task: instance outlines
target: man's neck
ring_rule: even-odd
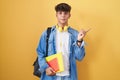
[[[58,26],[62,27],[62,29],[66,26],[68,26],[68,23],[62,24],[58,23]]]

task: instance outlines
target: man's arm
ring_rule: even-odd
[[[50,67],[49,66],[46,62],[45,58],[46,54],[46,40],[47,32],[45,31],[42,35],[40,39],[39,44],[37,50],[38,56],[38,60],[40,68],[41,73],[46,72],[46,74],[50,76],[55,75],[55,71]]]
[[[79,43],[77,40],[73,45],[74,51],[74,55],[75,59],[80,60],[82,60],[84,58],[85,54],[84,41],[81,42],[83,43]]]
[[[47,63],[46,62],[45,57],[46,53],[45,55],[46,51],[46,30],[42,35],[39,42],[37,49],[38,59],[39,64],[41,73],[43,73],[46,69],[47,68],[49,67]]]
[[[84,38],[86,34],[90,29],[89,29],[86,31],[82,29],[81,29],[79,33],[77,34],[77,38],[76,42],[75,42],[73,47],[74,49],[74,54],[76,55],[74,55],[77,60],[82,60],[83,59],[85,55],[85,51],[84,44],[85,44],[83,40],[83,38]]]

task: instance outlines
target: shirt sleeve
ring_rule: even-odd
[[[85,50],[84,45],[85,47],[85,42],[83,40],[80,46],[77,45],[77,41],[76,40],[73,44],[73,49],[74,47],[73,51],[74,49],[74,55],[75,59],[79,60],[79,61],[83,59],[85,55]]]
[[[46,52],[46,30],[42,35],[39,42],[38,46],[36,50],[38,55],[38,60],[40,68],[41,69],[39,69],[42,74],[46,69],[47,68],[49,67],[47,63],[46,62],[45,58]]]

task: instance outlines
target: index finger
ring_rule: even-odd
[[[87,32],[91,30],[91,29],[90,27],[89,29],[84,32]]]

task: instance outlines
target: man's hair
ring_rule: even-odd
[[[59,3],[61,4],[57,4],[55,7],[55,10],[56,12],[61,11],[70,12],[71,10],[71,6],[66,3]]]

